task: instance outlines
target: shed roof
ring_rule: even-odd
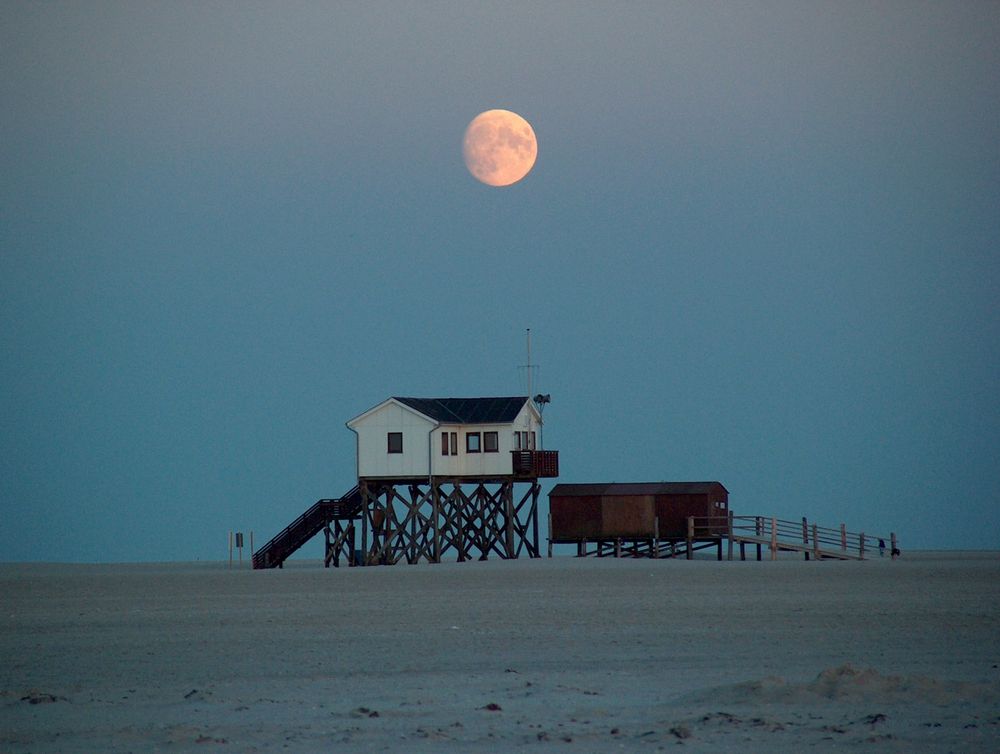
[[[397,401],[436,421],[444,423],[473,424],[506,424],[514,421],[529,398],[525,396],[511,397],[449,398],[428,398],[392,397]]]
[[[715,481],[707,482],[667,482],[625,483],[557,484],[549,493],[549,497],[568,496],[641,495],[675,495],[708,494],[720,488],[728,494],[728,490],[719,482]]]

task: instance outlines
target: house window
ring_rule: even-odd
[[[445,456],[449,455],[449,432],[441,432],[441,454]]]
[[[479,453],[481,450],[480,442],[481,438],[479,432],[470,432],[466,434],[466,453]]]
[[[499,451],[498,442],[498,432],[494,431],[488,431],[483,433],[483,451],[487,453],[495,453]]]
[[[450,432],[444,431],[441,435],[441,455],[445,456],[458,454],[457,441],[457,432]]]
[[[403,441],[402,432],[387,432],[387,452],[390,454],[401,454],[403,451]]]
[[[514,431],[514,450],[535,450],[535,432],[521,431]]]
[[[458,449],[457,432],[450,432],[450,451],[452,456],[458,455]]]

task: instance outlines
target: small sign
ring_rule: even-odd
[[[244,545],[243,536],[243,532],[236,532],[235,537],[235,546],[238,548],[242,548]]]

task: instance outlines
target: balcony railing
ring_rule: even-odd
[[[514,450],[512,454],[512,475],[527,478],[558,477],[559,471],[558,451],[544,450]]]

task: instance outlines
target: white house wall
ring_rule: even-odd
[[[526,402],[512,424],[441,425],[428,435],[435,423],[417,412],[394,401],[388,401],[349,423],[358,435],[358,476],[372,478],[427,478],[429,458],[434,476],[461,477],[481,477],[506,476],[512,473],[511,451],[515,449],[514,431],[535,432],[536,448],[541,448],[540,418],[530,402]],[[441,434],[456,433],[457,455],[442,455]],[[388,432],[403,432],[403,453],[388,453]],[[498,432],[498,452],[483,452],[483,433],[492,431]],[[466,434],[477,431],[480,435],[480,453],[467,453]]]
[[[484,476],[509,475],[512,471],[510,452],[512,445],[512,432],[509,425],[443,425],[434,433],[436,441],[434,446],[436,453],[432,455],[435,476]],[[441,433],[457,433],[457,455],[444,456],[441,452]],[[498,433],[498,452],[486,452],[482,450],[484,432],[494,431]],[[472,431],[480,434],[480,453],[467,453],[466,435]]]
[[[394,402],[388,402],[377,408],[355,424],[354,428],[358,436],[358,476],[392,478],[427,477],[428,461],[428,432],[435,425],[430,420]],[[388,453],[387,437],[389,432],[403,432],[403,453],[394,454]]]

